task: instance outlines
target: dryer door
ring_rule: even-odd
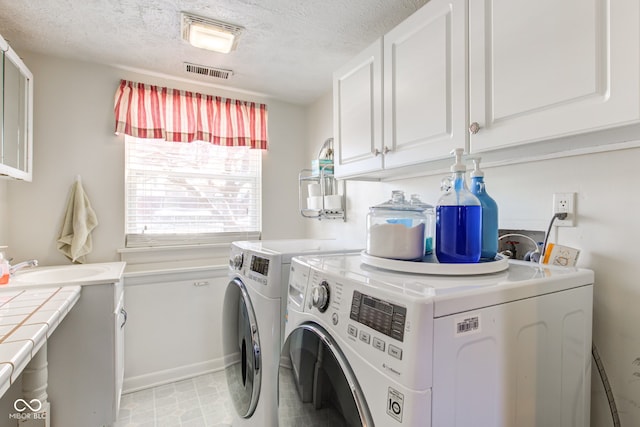
[[[278,414],[280,427],[347,426],[357,426],[370,427],[374,425],[362,391],[345,357],[335,341],[321,326],[311,323],[307,323],[296,327],[288,337],[283,348],[289,348],[290,365],[286,366],[282,362],[279,371],[279,397]]]
[[[229,282],[225,295],[223,310],[223,343],[224,361],[227,381],[231,398],[239,416],[245,418],[251,417],[255,410],[260,392],[262,363],[260,342],[255,312],[245,285],[240,279],[236,278]]]

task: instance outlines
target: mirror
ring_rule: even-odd
[[[2,131],[0,135],[0,175],[22,180],[31,181],[32,177],[32,139],[33,77],[31,73],[16,53],[0,36],[0,46],[2,50],[2,71],[0,75],[2,84],[2,109],[0,109],[2,120]]]

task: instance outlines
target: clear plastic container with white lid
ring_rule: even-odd
[[[403,191],[394,190],[390,201],[371,207],[367,216],[367,241],[366,248],[367,254],[378,257],[402,260],[420,260],[433,249],[433,236],[434,212],[433,207],[420,201],[418,197],[414,196],[412,201],[406,200]]]

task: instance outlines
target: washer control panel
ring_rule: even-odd
[[[379,332],[402,342],[404,338],[404,333],[406,317],[406,308],[388,302],[362,293],[358,291],[354,291],[351,306],[350,319],[365,325]]]

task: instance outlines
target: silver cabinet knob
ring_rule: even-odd
[[[386,154],[390,152],[392,150],[389,147],[385,146],[384,145],[383,154]]]
[[[377,148],[373,150],[372,153],[373,155],[377,157],[377,156],[381,154],[380,150],[378,150]]]
[[[329,302],[329,293],[330,295],[329,285],[325,280],[316,286],[312,289],[312,306],[316,307],[320,312],[324,312],[328,308]]]
[[[473,122],[469,127],[469,132],[472,134],[477,134],[480,129],[480,125],[476,122]]]

